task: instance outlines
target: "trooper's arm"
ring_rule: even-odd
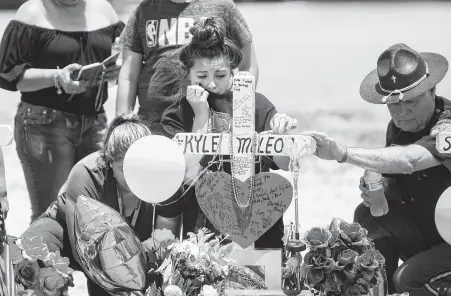
[[[362,168],[383,173],[408,174],[442,164],[425,148],[416,144],[411,144],[413,145],[379,148],[375,149],[359,148],[348,148],[346,163],[348,163]],[[342,154],[341,160],[344,155]]]
[[[347,148],[339,143],[334,139],[324,133],[318,132],[303,132],[302,134],[311,136],[316,140],[317,150],[316,154],[320,158],[328,160],[335,160],[340,162],[344,162],[366,169],[381,173],[394,174],[406,174],[436,166],[442,163],[432,154],[430,150],[419,144],[413,144],[406,146],[395,146],[371,149],[365,148]]]

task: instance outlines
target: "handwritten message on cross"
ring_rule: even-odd
[[[278,174],[266,172],[255,174],[255,156],[269,156],[284,155],[285,148],[294,143],[301,147],[302,155],[312,155],[312,138],[299,135],[278,135],[266,133],[256,134],[255,129],[255,79],[250,73],[241,72],[234,76],[233,89],[233,115],[231,133],[180,133],[175,135],[174,140],[185,154],[216,155],[214,156],[230,155],[231,167],[231,175],[224,172],[217,172],[204,175],[196,184],[196,197],[201,208],[209,220],[221,233],[230,235],[233,240],[245,248],[249,246],[281,218],[289,206],[293,196],[293,189],[291,183],[285,178]]]

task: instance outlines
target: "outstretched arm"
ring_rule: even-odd
[[[328,160],[344,161],[359,167],[381,173],[396,174],[410,174],[417,171],[440,165],[441,163],[430,151],[421,145],[417,144],[413,144],[406,146],[396,146],[370,149],[366,148],[347,148],[339,143],[334,139],[324,133],[316,132],[304,132],[303,134],[312,136],[317,141],[317,156],[323,159]]]

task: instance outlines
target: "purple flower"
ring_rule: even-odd
[[[304,265],[307,272],[307,280],[310,285],[313,286],[319,283],[325,279],[325,275],[330,272],[334,269],[335,265],[334,261],[329,257],[325,256],[325,255],[313,252],[308,252],[305,256],[304,261]]]
[[[331,232],[324,228],[316,227],[314,227],[308,231],[305,237],[305,239],[307,242],[309,246],[312,251],[316,251],[318,249],[323,249],[327,248],[330,240],[332,236]]]
[[[376,272],[378,268],[385,264],[385,259],[379,251],[375,250],[367,250],[361,255],[357,256],[356,261],[356,266],[358,270],[360,270],[363,276],[366,280],[370,281],[376,276]]]

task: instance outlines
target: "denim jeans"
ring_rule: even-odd
[[[72,114],[36,105],[20,102],[15,118],[14,133],[16,148],[24,173],[32,209],[31,221],[39,217],[57,197],[58,192],[66,180],[73,166],[84,157],[100,149],[107,126],[106,114],[102,113],[95,116],[85,116]]]

